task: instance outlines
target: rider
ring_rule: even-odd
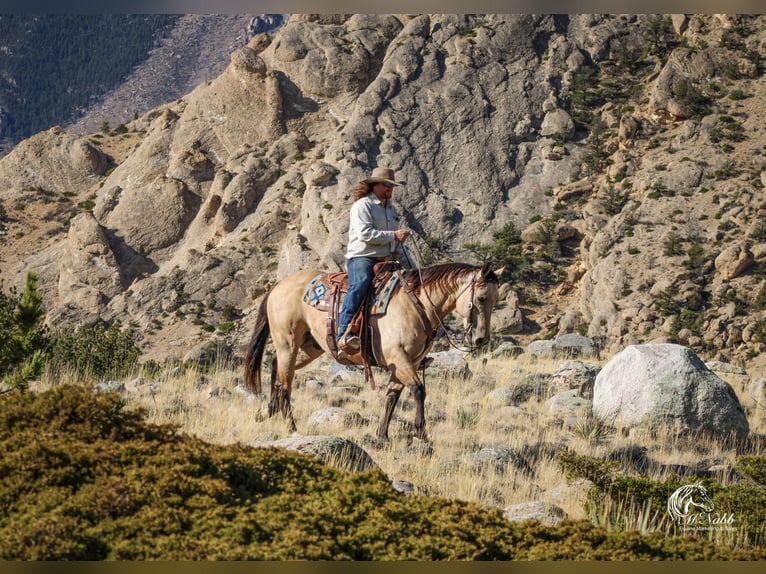
[[[373,280],[373,267],[375,263],[393,258],[397,259],[408,257],[403,244],[411,232],[398,226],[399,215],[391,202],[394,187],[399,186],[406,182],[395,182],[393,169],[376,167],[370,177],[361,181],[354,190],[355,201],[350,210],[349,239],[346,253],[349,287],[339,316],[338,335],[338,346],[344,353],[351,354],[358,352],[361,347],[360,337],[351,331],[350,324],[353,317],[360,306]]]

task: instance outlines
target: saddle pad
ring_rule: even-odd
[[[394,273],[389,280],[378,289],[374,295],[370,312],[371,315],[378,315],[385,314],[390,300],[399,283],[399,273]]]
[[[314,307],[318,307],[322,306],[325,310],[327,307],[327,300],[330,290],[328,286],[321,280],[327,275],[323,273],[313,278],[308,284],[303,295],[303,301]]]
[[[329,299],[331,288],[325,281],[327,274],[323,273],[313,278],[307,285],[302,298],[304,302],[321,310],[329,310]],[[371,307],[370,315],[376,315],[384,314],[387,310],[390,299],[399,283],[399,273],[394,273],[389,280],[376,290]]]

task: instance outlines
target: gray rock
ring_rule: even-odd
[[[504,342],[491,352],[491,359],[506,358],[513,358],[518,356],[524,352],[523,347],[509,342]]]
[[[535,521],[539,522],[545,526],[554,526],[568,517],[562,508],[550,503],[541,501],[533,501],[524,503],[510,505],[503,509],[503,515],[507,520],[515,522]]]
[[[592,404],[591,400],[582,397],[579,389],[573,389],[556,394],[551,397],[546,404],[550,413],[556,417],[563,420],[568,427],[574,427],[578,421],[590,414]]]
[[[750,398],[762,409],[766,408],[766,378],[759,377],[753,380],[748,386],[748,393]]]
[[[572,389],[578,389],[582,398],[591,399],[593,394],[593,388],[596,376],[601,368],[597,365],[576,360],[570,360],[560,365],[552,375],[550,383],[553,389],[561,391]]]
[[[536,357],[550,357],[554,355],[554,341],[550,340],[534,340],[527,347],[527,353]]]
[[[232,391],[224,387],[219,386],[215,386],[208,391],[208,396],[211,398],[223,398],[228,397],[232,395]]]
[[[311,455],[317,458],[329,466],[337,467],[356,472],[360,472],[378,467],[369,454],[353,442],[344,438],[326,435],[311,435],[307,436],[293,436],[278,440],[253,443],[250,446],[259,447],[278,447]]]
[[[395,490],[407,496],[413,496],[415,493],[414,485],[411,482],[399,480],[392,480],[391,482],[394,489]]]
[[[592,339],[578,334],[568,333],[557,337],[554,342],[554,352],[557,356],[572,357],[593,357],[598,356],[599,349]]]
[[[506,471],[510,465],[518,470],[531,473],[532,471],[524,457],[516,450],[510,447],[504,446],[484,446],[477,451],[463,455],[460,461],[470,464],[475,472],[480,472],[489,468],[501,473]]]
[[[485,398],[486,404],[497,406],[517,406],[527,401],[533,397],[539,399],[545,396],[548,387],[546,383],[542,381],[531,380],[508,386],[499,387],[488,393]]]
[[[630,428],[644,426],[654,429],[667,424],[680,435],[704,434],[725,439],[733,438],[741,440],[747,437],[749,426],[742,407],[732,387],[708,369],[691,349],[675,344],[647,344],[630,346],[615,356],[597,375],[594,387],[593,414],[611,426]]]
[[[721,373],[737,375],[742,375],[746,376],[747,372],[744,368],[724,362],[718,361],[710,361],[705,363],[705,366],[712,371],[717,373]]]
[[[592,339],[581,335],[571,333],[562,335],[553,340],[536,340],[529,344],[527,348],[527,352],[535,356],[542,357],[561,357],[565,358],[586,357],[593,357],[598,356],[599,351],[598,347]]]
[[[363,421],[363,417],[358,412],[348,409],[340,407],[326,407],[312,412],[308,419],[308,424],[316,426],[338,426],[342,428],[352,427],[361,425]]]
[[[98,383],[95,386],[96,389],[103,392],[116,392],[121,393],[126,390],[125,384],[119,381],[110,380]]]
[[[357,381],[364,375],[358,367],[346,366],[336,362],[333,362],[330,367],[330,373],[329,382],[332,384],[339,382]]]

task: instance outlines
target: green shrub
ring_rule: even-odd
[[[600,201],[600,204],[605,213],[609,215],[615,215],[620,213],[628,198],[628,194],[624,194],[617,190],[611,185],[610,185],[604,189],[603,196]]]
[[[686,240],[677,231],[671,230],[667,235],[663,242],[663,254],[668,257],[672,256],[683,255],[684,253],[683,244]]]
[[[740,474],[753,481],[761,486],[766,487],[766,456],[742,456],[737,461],[737,469]]]
[[[9,388],[25,389],[29,381],[38,375],[42,369],[48,345],[47,333],[41,322],[44,312],[42,296],[37,287],[38,276],[30,271],[26,277],[25,288],[22,295],[18,296],[15,288],[11,288],[9,296],[0,292],[0,383]]]
[[[521,237],[513,222],[509,222],[500,230],[492,235],[496,242],[491,245],[476,243],[470,243],[462,246],[471,252],[480,263],[490,263],[498,267],[505,266],[506,268],[501,281],[513,280],[518,282],[530,267],[530,261],[524,252]]]
[[[704,95],[696,85],[689,80],[683,79],[674,86],[674,98],[686,108],[689,117],[702,117],[711,113],[712,107],[712,99]]]
[[[627,476],[621,473],[617,462],[582,456],[569,452],[559,453],[558,461],[568,479],[585,478],[592,481],[595,486],[588,494],[585,509],[590,518],[604,524],[610,529],[625,529],[630,527],[632,522],[640,517],[647,527],[673,533],[675,527],[668,518],[667,503],[671,494],[681,486],[697,481],[704,485],[714,505],[716,516],[733,515],[738,529],[732,535],[735,546],[759,548],[762,553],[766,543],[766,489],[762,483],[754,484],[746,480],[739,483],[723,485],[713,479],[671,476],[663,481],[657,481],[641,476]],[[766,478],[766,456],[744,456],[737,460],[737,469],[750,479],[759,482]]]
[[[395,491],[387,478],[379,469],[356,473],[329,467],[309,456],[275,448],[211,445],[178,432],[174,426],[146,424],[143,411],[129,411],[116,393],[101,393],[78,385],[63,385],[38,394],[22,393],[0,396],[0,560],[501,560],[754,559],[766,557],[764,551],[718,547],[707,541],[633,532],[609,532],[586,521],[564,521],[551,528],[535,522],[520,524],[507,521],[497,509],[489,511],[471,503],[426,496],[406,497]]]
[[[141,353],[135,343],[135,332],[129,327],[123,328],[121,322],[117,321],[108,326],[104,322],[91,327],[66,327],[54,333],[51,337],[51,362],[54,369],[70,369],[84,377],[118,377],[128,375],[136,366]]]

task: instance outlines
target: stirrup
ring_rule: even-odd
[[[351,333],[347,332],[341,339],[338,343],[338,348],[347,355],[351,355],[359,353],[361,349],[361,339],[358,335]]]

